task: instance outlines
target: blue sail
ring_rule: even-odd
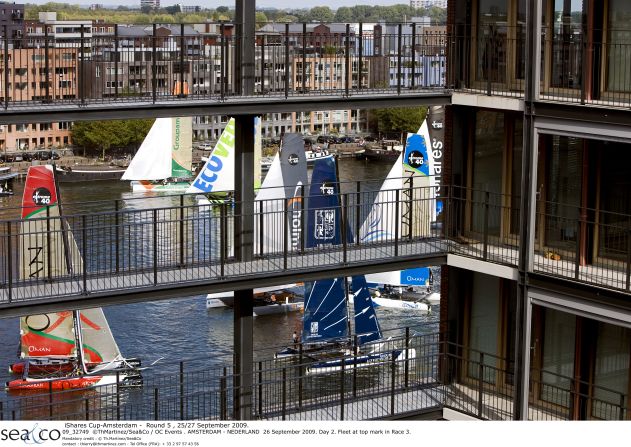
[[[368,289],[364,275],[358,275],[352,277],[352,288],[354,303],[354,310],[355,332],[358,336],[358,341],[359,345],[369,342],[381,339],[382,335],[375,311],[370,293]]]
[[[339,196],[339,184],[337,180],[336,165],[333,157],[321,159],[315,159],[308,199],[306,247],[310,248],[325,245],[341,243],[341,214]],[[347,304],[344,278],[334,278],[305,283],[305,299],[302,338],[303,342],[316,342],[348,337],[348,323]]]

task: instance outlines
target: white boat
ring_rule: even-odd
[[[174,118],[157,118],[134,157],[120,180],[131,181],[132,192],[164,192],[183,193],[189,188],[192,175],[192,117],[178,117]]]
[[[388,308],[405,309],[409,309],[418,311],[423,312],[430,312],[430,306],[428,303],[420,301],[413,301],[401,299],[383,297],[373,294],[372,297],[372,303],[375,308],[381,307]],[[349,302],[353,303],[354,299],[352,296],[349,296]]]
[[[0,167],[0,196],[6,196],[13,195],[13,180],[19,175],[16,173],[12,173],[10,167]]]
[[[305,153],[306,158],[308,163],[310,163],[318,159],[333,157],[333,153],[332,155],[328,150],[329,149],[322,149],[318,148],[314,150],[306,150]]]
[[[11,371],[22,376],[6,383],[9,390],[56,390],[84,388],[118,382],[122,385],[139,385],[143,382],[136,367],[140,365],[137,359],[125,359],[121,354],[101,308],[79,310],[25,316],[20,318],[20,360],[11,366]],[[32,279],[68,275],[82,271],[83,261],[75,240],[60,211],[58,191],[52,166],[42,165],[29,168],[23,196],[20,242],[22,258],[18,266],[20,277]],[[47,215],[53,218],[49,220],[39,218]]]
[[[234,292],[224,292],[220,293],[211,293],[206,295],[206,307],[211,308],[232,307],[234,302]],[[295,290],[299,287],[298,284],[292,283],[294,284],[288,284],[254,289],[254,295],[270,292],[289,290]]]
[[[399,156],[389,172],[376,197],[372,208],[360,230],[360,239],[362,243],[386,241],[395,237],[392,229],[399,224],[399,234],[407,234],[431,236],[437,220],[438,208],[435,193],[436,183],[433,158],[430,143],[428,127],[426,120],[415,134],[408,134],[405,149],[399,152]],[[427,310],[427,303],[417,303],[425,295],[429,295],[433,282],[432,273],[430,267],[421,267],[366,275],[366,279],[369,284],[374,284],[394,292],[398,289],[401,293],[386,293],[374,300],[376,304],[384,307],[407,308]],[[418,293],[413,295],[408,300],[403,291],[413,287]],[[393,205],[396,199],[395,190],[400,190],[400,206]],[[421,204],[410,211],[409,203]],[[408,215],[415,216],[413,222],[405,221]],[[391,294],[397,296],[393,298],[386,296]]]

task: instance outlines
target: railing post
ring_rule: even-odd
[[[398,25],[398,36],[397,43],[398,41],[397,52],[397,94],[400,95],[401,93],[401,88],[402,66],[401,68],[402,62],[402,25],[400,22]]]
[[[487,261],[488,249],[488,242],[489,220],[489,202],[490,194],[487,190],[485,193],[484,208],[483,239],[483,260]]]
[[[299,344],[299,364],[298,371],[299,375],[298,388],[298,408],[302,408],[303,388],[303,377],[304,371],[303,360],[303,345],[301,341]]]
[[[286,420],[286,412],[287,398],[286,367],[283,367],[282,372],[282,421]]]
[[[52,381],[49,381],[48,384],[49,407],[49,416],[52,421],[53,413],[53,396],[52,385]]]
[[[82,267],[83,289],[83,294],[86,295],[88,294],[87,287],[87,266],[88,262],[87,243],[87,221],[85,213],[82,217],[82,242],[83,260]]]
[[[118,28],[118,24],[114,24],[114,58],[115,80],[115,99],[118,99],[119,89],[118,85],[119,83],[119,75],[118,71],[119,63],[119,41]]]
[[[285,26],[285,82],[284,87],[285,93],[285,97],[287,100],[289,93],[289,79],[291,71],[289,68],[290,59],[289,56],[290,45],[289,47],[289,23],[286,23]]]
[[[46,227],[47,235],[46,239],[47,253],[47,274],[49,281],[52,281],[52,257],[51,242],[52,236],[51,238],[50,208],[48,205],[46,208]]]
[[[221,37],[220,44],[220,54],[221,58],[220,63],[220,97],[223,102],[225,95],[225,75],[226,77],[225,68],[225,59],[226,45],[225,28],[225,24],[222,22],[220,25],[220,33]]]
[[[631,285],[631,230],[627,230],[627,248],[626,271],[626,290],[630,290],[629,289]]]
[[[394,246],[395,251],[394,256],[396,257],[398,256],[399,248],[399,226],[400,224],[399,219],[395,219],[394,226],[395,224],[395,248]],[[400,197],[400,190],[398,189],[396,190],[395,191],[395,216],[399,216],[399,211],[400,207],[399,203]]]
[[[347,258],[348,254],[347,253],[348,225],[347,221],[348,209],[348,194],[342,194],[342,220],[342,231],[341,231],[343,250],[343,264],[346,265],[347,263]]]
[[[585,61],[589,59],[587,52],[587,42],[585,34],[581,34],[581,43],[582,59],[583,63],[581,69],[581,105],[585,105],[586,101],[587,93],[587,85],[586,85],[588,65]]]
[[[306,22],[303,22],[302,41],[302,82],[301,87],[302,91],[301,92],[302,94],[306,93],[306,44],[307,26]]]
[[[287,271],[288,261],[288,234],[289,230],[288,219],[288,199],[283,200],[283,223],[282,227],[283,231],[283,269]]]
[[[0,403],[0,421],[4,420],[4,404],[1,400]],[[6,35],[6,30],[5,32],[5,37]],[[6,29],[6,26],[5,27]]]
[[[619,415],[618,419],[620,420],[624,420],[625,418],[625,395],[621,393],[620,395],[619,404]]]
[[[85,67],[84,63],[85,57],[84,53],[85,43],[84,25],[81,25],[80,28],[80,61],[79,82],[77,86],[79,90],[80,94],[80,101],[81,105],[85,104],[85,87],[83,82],[84,80]]]
[[[305,249],[305,239],[306,229],[305,227],[306,223],[305,204],[306,202],[304,190],[306,185],[300,185],[300,190],[301,202],[300,200],[301,214],[302,218],[300,220],[301,231],[300,234],[300,246],[301,254]]]
[[[574,278],[578,281],[580,274],[580,266],[581,244],[581,235],[584,222],[582,217],[579,217],[577,223],[576,240],[575,253],[574,274]]]
[[[260,93],[263,94],[265,93],[264,85],[265,81],[265,40],[266,35],[262,35],[261,38],[261,46],[260,44],[261,52],[260,62],[261,66],[260,72],[261,80],[261,88]],[[271,86],[271,81],[270,83],[270,88]]]
[[[114,200],[115,212],[115,269],[116,273],[119,273],[120,265],[120,238],[119,233],[120,235],[119,226],[120,222],[119,221],[119,200]]]
[[[568,420],[574,420],[575,404],[575,399],[578,394],[577,391],[577,384],[575,379],[571,377],[570,382],[570,389],[569,393],[570,393],[568,409]]]
[[[157,38],[156,33],[157,29],[157,25],[154,23],[152,26],[152,100],[155,105],[157,98],[157,60],[156,62],[157,56]]]
[[[483,409],[483,394],[484,372],[484,353],[480,353],[480,361],[478,369],[478,376],[479,374],[478,383],[478,417],[482,419]]]
[[[179,221],[179,263],[182,267],[185,265],[184,260],[184,250],[185,246],[184,241],[184,194],[181,194],[180,197]]]
[[[363,54],[363,24],[361,21],[359,24],[359,30],[358,61],[358,90],[362,89]]]
[[[361,210],[361,185],[360,181],[356,181],[356,197],[355,202],[356,200],[355,221],[355,242],[359,247],[361,240],[360,234],[361,224],[360,220]]]
[[[492,94],[491,72],[492,62],[493,57],[492,56],[492,39],[491,41],[492,30],[490,26],[487,31],[488,33],[486,37],[486,57],[485,64],[486,62],[487,88],[487,93],[486,91],[487,96],[491,96]]]
[[[116,373],[116,416],[117,420],[120,420],[120,373],[118,370]]]
[[[152,225],[153,231],[153,267],[154,285],[157,285],[158,279],[157,281],[158,259],[158,253],[157,230],[157,209],[154,208],[152,212],[153,216],[153,221]]]
[[[49,81],[50,77],[50,72],[49,49],[49,42],[48,25],[44,25],[44,49],[45,53],[44,57],[45,67],[45,76],[46,74],[45,83],[45,98],[43,102],[47,103],[51,101],[50,96],[50,85]]]
[[[220,420],[227,420],[227,385],[226,372],[224,367],[224,373],[220,380]]]
[[[352,81],[352,75],[350,67],[350,24],[346,23],[346,30],[345,53],[345,76],[346,80],[345,85],[345,93],[346,97],[350,96],[350,85]]]
[[[262,420],[263,408],[263,370],[262,361],[259,361],[258,364],[258,418]]]
[[[11,226],[11,222],[6,222],[7,232],[7,267],[8,297],[9,304],[12,300],[13,267],[12,240],[12,236],[11,232],[12,230]]]
[[[344,421],[345,411],[345,360],[343,355],[341,359],[340,378],[340,421]]]
[[[8,110],[9,98],[9,66],[8,59],[9,45],[9,41],[7,33],[7,25],[4,25],[4,37],[5,35],[4,44],[4,53],[3,57],[4,75],[4,108]]]
[[[393,351],[391,354],[391,386],[390,413],[392,417],[395,413],[395,396],[396,374],[396,361],[395,356]]]
[[[85,398],[85,419],[86,421],[89,420],[90,409],[89,406],[89,398]]]
[[[354,334],[353,339],[353,358],[355,367],[353,369],[353,385],[352,387],[353,397],[357,397],[357,366],[358,344],[358,338],[357,334]]]
[[[408,388],[409,384],[409,356],[410,332],[409,327],[406,327],[405,332],[405,353],[404,376],[404,385],[406,389]]]
[[[262,257],[264,254],[264,242],[263,238],[264,232],[264,201],[260,199],[259,204],[259,255]]]
[[[414,212],[413,214],[414,206],[414,178],[412,175],[409,179],[410,183],[409,192],[409,204],[408,206],[409,214],[408,237],[411,241],[413,237],[414,217]]]
[[[412,53],[411,76],[411,89],[414,89],[416,85],[415,83],[416,61],[415,57],[416,49],[416,24],[414,23],[409,24],[412,28],[411,43]],[[410,178],[413,179],[413,177]]]
[[[180,360],[179,365],[179,404],[180,416],[180,420],[185,420],[184,409],[184,362]]]
[[[184,23],[180,23],[180,61],[179,59],[180,64],[180,87],[179,91],[178,98],[183,98],[186,96],[184,92],[184,55],[185,47],[184,28]]]
[[[220,205],[220,271],[220,275],[222,279],[225,274],[226,255],[227,235],[227,213],[226,204],[225,202]]]
[[[153,395],[154,399],[154,420],[159,420],[159,390],[157,386],[156,388],[155,386]]]

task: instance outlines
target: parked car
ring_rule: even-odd
[[[62,157],[60,155],[57,151],[53,150],[50,152],[50,156],[52,160],[58,160]]]
[[[22,152],[23,161],[30,161],[34,160],[34,154],[30,152],[24,152],[23,154]]]
[[[35,153],[35,159],[40,160],[49,160],[51,159],[51,155],[50,151],[44,150],[40,150]]]
[[[13,155],[13,161],[16,162],[20,162],[24,160],[23,157],[22,153],[18,152],[14,154]]]
[[[213,143],[209,141],[205,141],[197,145],[197,149],[204,150],[212,150],[214,147]]]

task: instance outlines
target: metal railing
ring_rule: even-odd
[[[631,103],[631,73],[628,68],[631,63],[631,45],[625,37],[626,30],[592,30],[594,38],[589,38],[585,32],[579,28],[565,30],[556,28],[542,27],[540,92],[539,99],[548,101],[628,108]],[[510,26],[497,23],[473,27],[468,24],[455,24],[449,39],[449,80],[447,85],[457,91],[468,92],[496,96],[523,98],[525,73],[529,68],[525,66],[526,29],[524,25]]]
[[[248,204],[229,200],[219,205],[199,205],[185,195],[155,199],[151,208],[140,208],[143,202],[131,201],[121,206],[121,201],[112,202],[114,211],[104,205],[97,210],[73,214],[65,212],[62,217],[50,215],[48,207],[38,216],[27,220],[0,221],[0,249],[3,254],[0,267],[0,289],[2,305],[54,297],[83,296],[93,293],[212,282],[228,279],[261,277],[273,273],[309,271],[316,268],[365,264],[405,257],[421,258],[444,255],[446,249],[440,230],[431,219],[429,210],[436,204],[431,195],[433,187],[410,186],[384,193],[374,207],[375,192],[358,190],[341,193],[339,206],[325,211],[310,208],[306,186],[300,189],[296,200],[282,199],[259,201],[250,204],[253,214],[241,212]],[[240,247],[234,243],[238,224],[253,224],[252,258],[244,261],[234,255]],[[342,230],[340,235],[330,234],[332,244],[315,246],[309,243],[308,232],[329,231],[326,219],[330,216]],[[361,227],[368,218],[371,233],[381,233],[380,237],[373,239],[362,236],[369,231]],[[379,213],[370,215],[372,209],[379,209],[382,216],[402,216],[379,219]],[[314,215],[309,220],[301,216]]]
[[[383,358],[363,367],[348,366],[324,373],[314,374],[311,369],[318,360],[305,352],[291,359],[273,359],[270,354],[275,348],[255,352],[258,359],[251,374],[246,378],[235,374],[231,366],[210,368],[202,359],[159,365],[161,373],[156,375],[153,368],[145,369],[142,387],[126,388],[117,384],[83,390],[34,392],[10,395],[0,403],[0,420],[235,420],[244,409],[256,420],[357,420],[393,418],[450,409],[485,420],[512,420],[513,382],[512,361],[493,354],[442,341],[439,333],[421,334],[407,328],[389,336],[387,341],[358,348],[354,339],[339,342],[349,348],[348,354],[330,353],[326,361],[345,360],[347,365],[368,350],[383,354]],[[550,371],[531,369],[528,420],[625,420],[631,415],[627,394]],[[410,356],[396,359],[389,354],[395,351],[414,352]],[[251,385],[239,385],[248,381]]]
[[[337,95],[346,96],[379,92],[401,94],[407,91],[434,90],[445,91],[446,33],[440,30],[417,35],[416,28],[405,24],[385,25],[377,32],[362,25],[336,24],[258,24],[254,46],[254,79],[245,78],[239,57],[244,43],[236,24],[220,22],[199,24],[155,24],[151,26],[113,25],[107,33],[85,25],[80,25],[80,32],[66,37],[46,32],[4,39],[0,52],[3,74],[0,78],[0,101],[6,110],[45,104],[90,105],[124,103],[161,103],[180,100],[223,101],[229,98],[244,96],[244,83],[252,83],[254,96]]]

